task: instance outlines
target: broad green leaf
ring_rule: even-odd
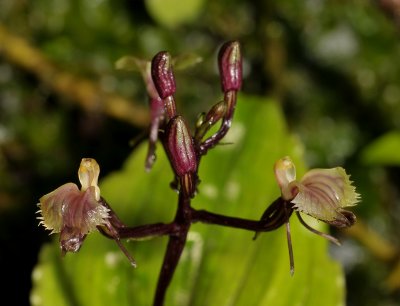
[[[256,240],[252,240],[254,233],[235,229],[203,224],[194,224],[190,231],[187,244],[168,292],[166,305],[272,305],[276,306],[315,305],[335,306],[344,304],[344,280],[341,267],[328,256],[326,240],[309,232],[300,225],[296,219],[292,217],[291,224],[296,268],[294,276],[290,276],[286,238],[284,228],[262,234]],[[275,103],[261,98],[240,96],[233,125],[225,140],[227,145],[219,146],[207,154],[202,161],[199,174],[202,181],[199,187],[199,193],[193,201],[194,207],[243,218],[259,219],[264,210],[280,193],[272,171],[275,160],[289,154],[296,164],[299,178],[304,171],[304,165],[300,159],[301,147],[288,133],[281,112]],[[40,260],[33,274],[34,286],[31,296],[34,305],[108,305],[151,305],[167,241],[166,237],[144,241],[124,242],[138,262],[138,269],[133,269],[113,242],[96,233],[88,237],[79,254],[68,254],[63,260],[59,255],[57,241],[42,248]],[[177,196],[168,186],[172,178],[170,167],[160,147],[158,151],[158,160],[150,173],[144,173],[145,145],[130,156],[121,170],[103,179],[101,186],[102,194],[127,224],[134,225],[156,222],[169,222],[173,218],[176,206]],[[321,230],[327,230],[320,222],[313,225]]]
[[[176,0],[145,0],[146,6],[149,13],[156,21],[163,25],[170,27],[175,27],[180,25],[186,23],[193,21],[200,13],[204,3],[204,0],[188,0],[184,1]]]
[[[400,131],[391,131],[378,138],[371,143],[363,150],[362,155],[362,159],[364,163],[372,165],[400,165]]]

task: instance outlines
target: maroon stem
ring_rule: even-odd
[[[191,223],[196,223],[198,222],[248,230],[256,232],[266,232],[275,230],[287,222],[293,211],[291,204],[279,198],[272,203],[266,210],[259,221],[227,216],[210,212],[205,210],[196,210],[190,206],[190,199],[181,193],[179,200],[178,210],[174,221],[168,224],[160,223],[151,224],[132,227],[125,227],[120,221],[112,224],[118,233],[118,237],[122,239],[137,239],[148,238],[167,235],[172,236],[178,236],[182,234]],[[105,236],[114,239],[114,236],[110,236],[107,232],[101,231]]]
[[[205,210],[196,210],[192,209],[192,222],[199,222],[241,229],[257,232],[265,232],[274,230],[284,224],[286,220],[284,218],[264,220],[257,221],[253,220],[239,218],[216,214]]]
[[[159,277],[157,287],[153,304],[155,306],[160,306],[164,304],[165,297],[167,289],[171,282],[174,273],[177,266],[185,245],[189,226],[187,226],[181,229],[183,230],[177,235],[172,235],[170,236]]]
[[[159,223],[151,224],[133,227],[121,227],[117,229],[120,239],[139,239],[148,238],[167,235],[174,235],[182,231],[181,227],[174,222],[169,224]]]
[[[188,197],[181,191],[179,194],[179,199],[177,212],[175,218],[174,223],[178,225],[180,229],[176,234],[170,236],[159,277],[156,291],[153,306],[160,306],[164,304],[165,297],[167,289],[171,282],[174,273],[185,245],[188,231],[191,223],[191,219],[190,198]]]
[[[272,203],[266,210],[259,221],[227,216],[214,213],[203,210],[196,210],[190,206],[190,197],[180,189],[178,206],[175,218],[173,222],[168,224],[160,223],[151,224],[133,227],[126,227],[118,218],[110,207],[110,221],[113,231],[115,230],[117,234],[99,227],[100,232],[110,238],[119,240],[121,238],[137,239],[168,235],[169,239],[159,277],[153,304],[155,306],[161,306],[164,304],[166,293],[178,264],[186,242],[188,232],[191,224],[199,222],[253,231],[257,233],[271,231],[288,222],[289,218],[293,211],[293,205],[279,198]],[[109,208],[109,205],[102,199],[104,205]],[[131,262],[135,263],[132,258]]]

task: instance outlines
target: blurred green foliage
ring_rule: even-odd
[[[367,146],[364,149],[362,153],[362,159],[365,164],[370,165],[400,166],[400,154],[395,154],[400,151],[400,131],[390,131],[376,139]]]
[[[244,92],[264,96],[273,96],[283,108],[290,128],[304,144],[306,163],[312,167],[329,167],[342,165],[350,172],[363,199],[355,213],[381,236],[398,249],[400,220],[400,178],[396,134],[400,127],[400,54],[399,28],[393,8],[390,16],[384,13],[383,1],[352,0],[346,1],[325,0],[249,1],[234,0],[210,1],[186,1],[176,5],[155,1],[65,0],[2,0],[0,4],[0,25],[29,42],[60,69],[95,82],[106,92],[116,93],[138,104],[146,105],[147,98],[140,74],[114,70],[115,61],[126,54],[150,59],[159,50],[169,50],[173,56],[192,51],[205,58],[201,64],[177,73],[178,106],[187,117],[194,119],[199,112],[207,109],[220,98],[215,58],[217,47],[227,39],[239,39],[243,45],[245,60]],[[46,233],[38,229],[34,215],[37,198],[66,181],[73,181],[81,157],[95,157],[101,165],[103,175],[120,167],[131,152],[129,141],[140,134],[140,129],[105,115],[101,110],[86,112],[39,80],[34,72],[26,70],[3,52],[5,45],[0,41],[0,237],[3,246],[0,252],[0,261],[9,263],[4,273],[8,276],[8,291],[17,305],[27,304],[31,273],[41,243],[48,240]],[[354,240],[343,237],[344,245],[339,249],[332,249],[334,256],[342,261],[346,272],[348,305],[397,305],[399,300],[399,289],[388,289],[385,280],[392,271],[394,258],[388,262],[381,261]],[[260,130],[260,142],[269,141],[263,138],[264,132]]]

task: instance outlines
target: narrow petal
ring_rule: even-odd
[[[289,184],[295,182],[296,178],[296,171],[295,166],[290,157],[285,157],[275,162],[274,169],[275,177],[281,190],[282,196],[285,200],[292,200],[296,195],[296,191],[295,184],[293,184],[290,187]]]
[[[100,172],[100,168],[98,164],[95,159],[89,158],[82,158],[80,166],[78,172],[79,180],[81,184],[81,190],[84,191],[90,187],[92,186],[95,188],[96,196],[96,201],[100,200],[100,190],[98,186],[98,180]]]

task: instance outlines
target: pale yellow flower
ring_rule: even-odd
[[[294,204],[293,209],[299,211],[338,227],[346,227],[352,225],[355,220],[355,216],[350,212],[343,209],[344,207],[353,206],[359,202],[360,196],[356,191],[349,176],[342,167],[327,169],[313,169],[309,171],[299,180],[296,179],[296,170],[292,160],[288,157],[284,157],[275,163],[274,169],[277,182],[281,190],[281,196],[284,200]]]
[[[40,218],[40,224],[53,233],[60,233],[60,243],[63,253],[68,252],[77,252],[81,245],[87,234],[95,230],[97,226],[103,225],[108,223],[109,215],[109,210],[99,202],[100,198],[100,190],[98,186],[98,179],[100,171],[99,166],[95,160],[90,158],[84,158],[81,162],[78,173],[79,179],[82,186],[80,190],[76,184],[70,183],[65,184],[53,191],[40,198],[39,208]]]

